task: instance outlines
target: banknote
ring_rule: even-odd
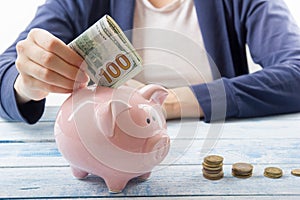
[[[93,82],[99,85],[109,87],[117,87],[121,85],[129,79],[132,78],[142,70],[142,60],[126,36],[118,25],[109,15],[105,15],[93,25],[72,41],[69,45],[72,49],[76,51],[80,56],[84,58],[88,66],[87,72]]]

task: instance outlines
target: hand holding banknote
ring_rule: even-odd
[[[69,93],[73,91],[74,86],[83,87],[88,83],[89,79],[86,73],[79,68],[84,66],[84,60],[74,51],[60,40],[45,30],[39,29],[32,29],[25,40],[21,41],[17,44],[17,55],[16,66],[19,72],[19,74],[14,85],[15,90],[18,103],[25,103],[31,100],[40,100],[46,97],[50,93]]]
[[[78,88],[86,86],[90,77],[94,83],[104,86],[111,87],[117,87],[141,71],[141,60],[137,53],[122,31],[113,20],[113,19],[106,15],[67,46],[60,40],[45,30],[39,29],[32,29],[25,40],[21,41],[17,44],[17,50],[18,56],[16,62],[16,66],[19,72],[19,76],[17,78],[14,86],[18,102],[25,103],[31,100],[40,100],[46,97],[50,93],[69,93]]]

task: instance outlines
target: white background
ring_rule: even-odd
[[[2,53],[7,47],[11,45],[13,41],[17,38],[18,34],[24,29],[34,16],[37,7],[45,2],[45,0],[5,0],[7,1],[2,0],[0,3],[0,53]],[[300,1],[298,0],[285,0],[290,10],[298,24],[300,25],[300,11],[299,13]],[[51,95],[47,100],[47,105],[59,105],[65,99],[67,95]]]

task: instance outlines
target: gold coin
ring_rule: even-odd
[[[296,176],[300,176],[300,169],[293,169],[291,172],[292,175]]]
[[[222,163],[223,161],[223,157],[216,155],[210,155],[208,156],[207,156],[204,158],[204,162],[209,165],[218,165]]]
[[[204,174],[210,177],[218,177],[223,174],[224,174],[223,170],[219,171],[219,173],[212,174],[208,173],[207,174],[205,170],[202,170],[203,174]]]
[[[282,177],[282,174],[276,175],[275,175],[264,173],[264,176],[269,178],[273,178],[274,179]]]
[[[265,168],[264,172],[264,176],[271,178],[280,178],[283,174],[282,170],[280,168],[274,167],[269,167]]]
[[[251,164],[245,163],[236,163],[232,165],[232,172],[233,170],[235,174],[240,174],[249,173],[251,172],[252,174],[253,166]]]
[[[238,175],[232,172],[232,174],[234,177],[241,178],[245,179],[248,178],[252,177],[252,173],[250,174],[245,175],[247,174],[244,175]]]
[[[245,176],[252,175],[252,172],[246,172],[248,173],[244,172],[243,173],[239,172],[236,172],[233,170],[232,169],[232,174],[235,174],[237,176]]]
[[[218,180],[222,178],[223,178],[224,174],[224,172],[222,171],[218,174],[214,175],[203,173],[203,177],[210,180]]]
[[[213,170],[222,169],[223,164],[222,163],[218,165],[211,165],[204,162],[202,164],[203,168],[205,168],[209,170]]]
[[[214,170],[209,170],[204,168],[202,169],[203,173],[210,174],[218,174],[222,171],[224,171],[222,169]]]
[[[215,168],[211,168],[204,166],[203,165],[203,169],[211,171],[221,171],[224,169],[221,167]]]
[[[282,170],[280,168],[274,167],[268,167],[266,168],[265,169],[265,173],[274,175],[278,175],[282,174]]]

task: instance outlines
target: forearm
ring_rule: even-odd
[[[16,68],[14,66],[13,61],[9,61],[11,58],[2,55],[0,61],[1,68],[0,69],[0,99],[0,117],[8,120],[21,121],[32,124],[38,121],[42,115],[44,110],[45,100],[40,101],[38,102],[30,101],[25,104],[21,105],[17,104],[15,92],[14,87],[15,80],[18,75]]]
[[[221,120],[228,118],[238,118],[255,117],[294,112],[300,112],[300,93],[298,92],[300,89],[300,63],[294,64],[292,62],[283,63],[255,73],[230,79],[224,78],[205,84],[196,85],[192,86],[193,91],[197,98],[197,99],[203,110],[204,116],[204,120],[207,122]]]
[[[169,94],[166,99],[163,105],[166,112],[166,117],[167,119],[186,118],[198,118],[203,117],[203,112],[195,96],[192,91],[189,87],[181,87],[179,88],[169,89]]]
[[[22,120],[22,117],[18,114],[18,110],[17,105],[15,100],[15,96],[13,88],[14,80],[18,74],[17,70],[12,68],[14,64],[13,58],[10,58],[7,56],[0,55],[0,66],[1,64],[0,73],[0,117],[10,120]]]
[[[189,87],[178,87],[180,88],[168,89],[169,94],[163,104],[165,115],[167,119],[188,118],[195,118],[203,117],[203,112],[195,96],[192,91]],[[129,79],[125,84],[127,86],[132,87],[138,89],[146,85],[142,83],[133,79]]]

